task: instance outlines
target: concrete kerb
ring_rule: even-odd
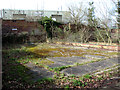
[[[116,44],[117,45],[99,45],[86,43],[73,43],[69,42],[71,43],[67,42],[54,42],[57,44],[66,45],[79,46],[86,47],[97,48],[104,49],[113,50],[117,51],[120,50],[120,46]]]
[[[120,66],[118,65],[114,65],[114,66],[104,69],[93,72],[91,75],[95,75],[100,74],[104,72],[111,71],[115,69],[116,69],[120,70],[117,68],[120,68]]]

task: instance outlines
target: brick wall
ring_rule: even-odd
[[[30,22],[23,20],[3,20],[2,23],[2,32],[3,34],[10,33],[15,33],[28,32],[28,33],[34,30],[38,30],[38,28],[42,30],[41,31],[43,30],[43,26],[42,26],[37,22]]]
[[[15,34],[19,36],[20,35],[27,34],[28,39],[27,37],[26,39],[27,41],[34,42],[45,42],[46,40],[46,33],[42,25],[41,25],[37,22],[30,21],[30,22],[23,20],[2,20],[2,36],[5,37],[5,40],[3,37],[3,41],[5,42],[9,41],[12,39],[9,40],[9,37],[6,39],[6,36],[11,36],[13,34]]]

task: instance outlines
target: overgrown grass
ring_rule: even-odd
[[[44,84],[46,82],[53,82],[53,78],[42,78],[44,79],[39,79],[38,78],[37,83],[42,84]]]

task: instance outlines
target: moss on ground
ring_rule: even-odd
[[[28,51],[32,52],[45,57],[66,57],[79,56],[83,57],[85,55],[94,55],[108,57],[112,55],[113,56],[118,54],[118,52],[112,52],[102,51],[98,49],[95,50],[91,49],[77,49],[73,48],[61,47],[60,46],[58,47],[55,45],[53,46],[49,44],[50,45],[46,44],[39,44],[38,46],[31,48],[27,48]]]

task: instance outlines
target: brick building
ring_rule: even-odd
[[[5,35],[3,34],[15,33],[20,34],[21,33],[25,33],[32,34],[32,32],[35,32],[33,33],[37,35],[40,34],[42,30],[43,32],[43,26],[41,25],[37,22],[32,21],[20,20],[2,20],[2,34]]]

